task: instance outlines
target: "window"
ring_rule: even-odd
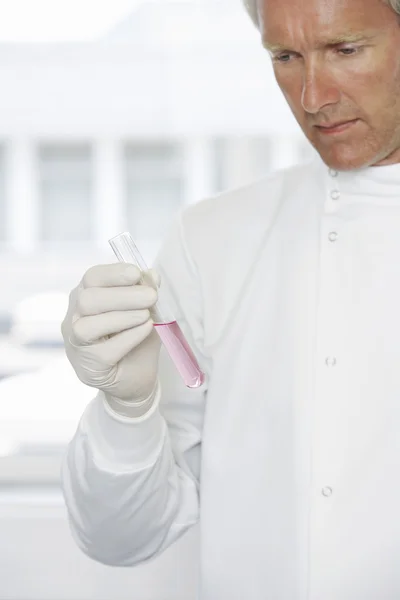
[[[0,242],[6,241],[7,235],[7,218],[8,218],[6,201],[5,180],[5,162],[4,149],[0,147]]]
[[[149,144],[130,144],[125,147],[126,188],[126,222],[134,238],[151,242],[157,243],[163,238],[170,223],[183,204],[184,182],[183,151],[179,144],[169,143],[163,143]]]
[[[41,146],[39,153],[39,189],[40,215],[39,219],[40,237],[41,241],[62,242],[84,242],[90,240],[92,236],[92,179],[91,148],[87,145],[49,145]]]

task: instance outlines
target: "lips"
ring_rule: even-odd
[[[358,118],[353,120],[339,122],[335,122],[337,123],[327,126],[317,125],[316,127],[318,134],[324,137],[324,138],[333,136],[334,138],[347,135],[347,132],[351,130],[358,122]]]
[[[333,129],[351,122],[353,122],[357,119],[354,119],[350,120],[342,121],[326,125],[317,125],[315,126],[321,129]]]

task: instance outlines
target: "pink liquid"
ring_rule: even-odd
[[[154,324],[155,328],[167,350],[177,369],[187,387],[192,388],[200,387],[204,382],[205,377],[199,366],[197,361],[177,322],[175,321],[170,323]]]

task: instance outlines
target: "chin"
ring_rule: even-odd
[[[340,171],[350,171],[368,167],[374,163],[376,157],[359,151],[344,147],[339,148],[325,149],[315,148],[324,162],[329,168]]]

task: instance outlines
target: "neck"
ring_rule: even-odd
[[[395,150],[385,157],[379,160],[370,166],[385,166],[392,165],[400,163],[400,148],[396,148]]]

